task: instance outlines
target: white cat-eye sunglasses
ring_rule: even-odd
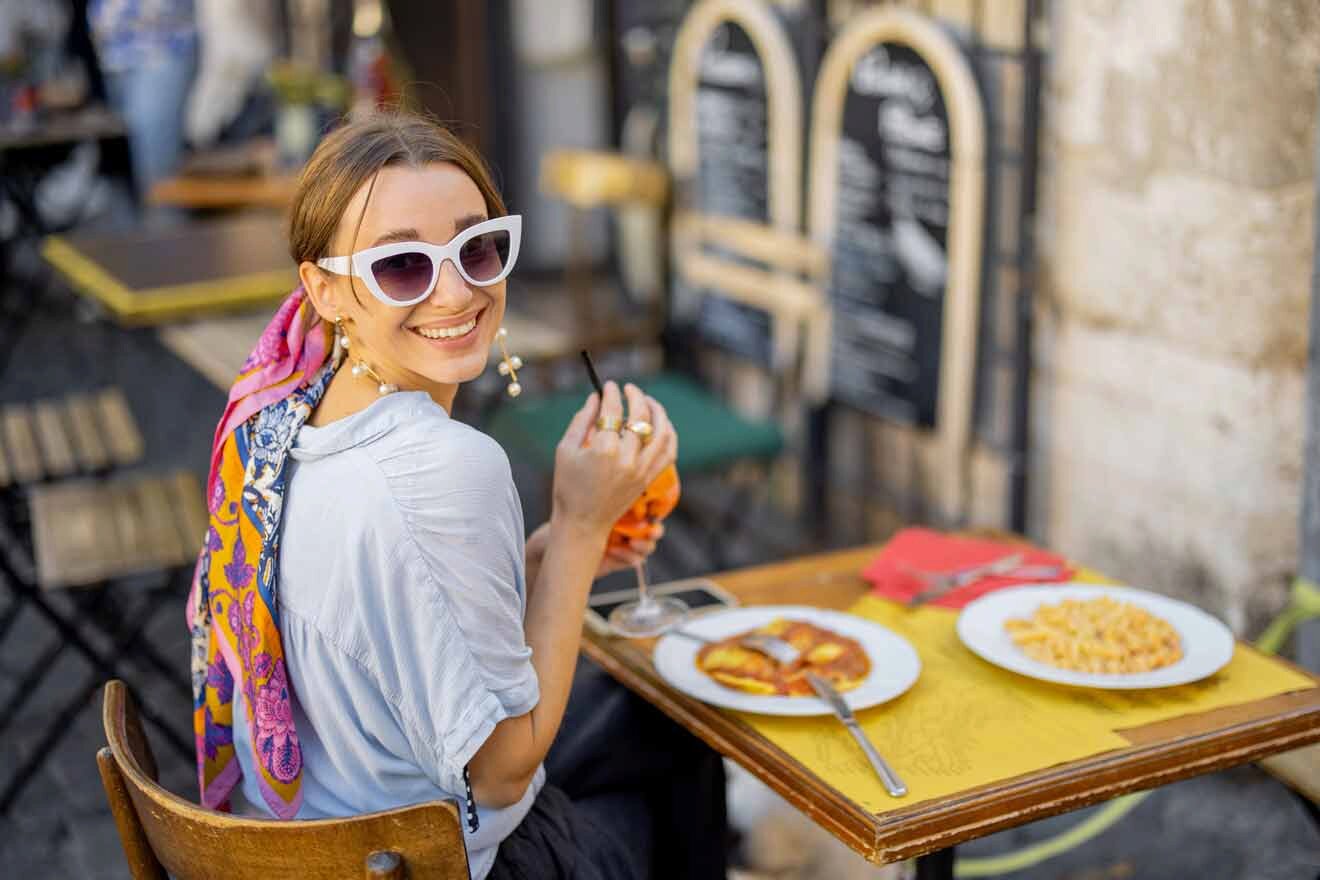
[[[464,230],[442,246],[417,241],[392,243],[366,249],[348,256],[326,257],[317,261],[317,266],[340,275],[352,275],[361,279],[375,297],[388,305],[404,307],[415,305],[430,296],[435,287],[444,261],[449,259],[468,284],[483,287],[493,285],[507,277],[514,265],[518,254],[521,231],[521,215],[506,215],[481,222]]]

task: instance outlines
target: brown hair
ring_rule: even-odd
[[[479,154],[436,121],[401,111],[388,111],[349,123],[325,136],[305,166],[299,178],[290,213],[289,230],[290,253],[295,262],[312,261],[325,257],[350,200],[362,185],[372,180],[382,168],[398,165],[420,167],[434,163],[453,163],[466,173],[482,193],[490,218],[505,215],[506,209],[489,170]]]

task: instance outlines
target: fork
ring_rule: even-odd
[[[805,678],[821,700],[825,702],[859,745],[883,783],[888,793],[893,797],[901,797],[907,794],[906,786],[863,732],[851,709],[829,681],[811,672],[806,672]],[[740,639],[740,645],[767,656],[784,666],[793,666],[800,658],[800,652],[794,646],[776,636],[754,633]]]
[[[936,573],[921,571],[906,565],[900,565],[901,569],[919,578],[924,584],[923,589],[906,603],[911,607],[917,607],[939,598],[954,590],[988,576],[1011,575],[1031,580],[1060,576],[1062,567],[1041,565],[1023,567],[1023,553],[1013,553],[990,562],[947,573]]]

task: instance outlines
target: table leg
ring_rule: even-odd
[[[830,410],[827,404],[809,410],[807,416],[807,454],[804,466],[805,495],[804,512],[812,530],[811,537],[819,545],[824,545],[831,533],[828,496],[830,474],[826,463],[828,459]]]
[[[953,880],[954,874],[955,851],[952,846],[942,850],[916,858],[916,880]]]

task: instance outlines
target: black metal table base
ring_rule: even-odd
[[[945,849],[919,857],[916,861],[916,880],[953,880],[954,876],[955,848],[950,847]]]

